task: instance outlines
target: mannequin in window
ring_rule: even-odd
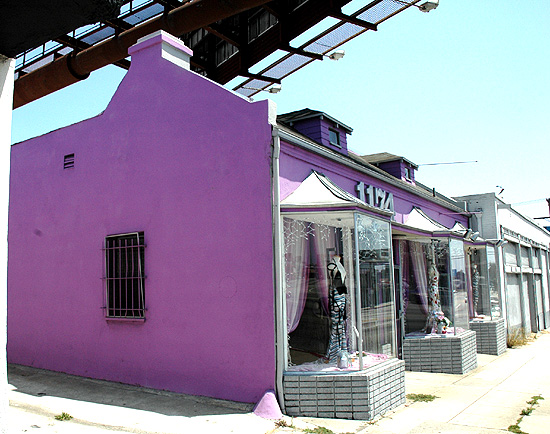
[[[342,263],[342,258],[336,254],[327,265],[329,281],[329,305],[331,324],[331,331],[329,344],[327,354],[330,362],[338,362],[342,354],[348,352],[346,330],[347,308],[347,289],[345,282],[347,273]]]
[[[479,289],[480,273],[479,273],[477,264],[474,263],[472,266],[472,285],[473,305],[474,317],[478,317],[477,308],[479,297]]]
[[[439,273],[433,260],[429,262],[428,269],[428,307],[429,311],[426,323],[425,330],[427,334],[433,333],[444,334],[447,332],[447,328],[450,324],[450,320],[444,316],[441,306],[439,291]]]

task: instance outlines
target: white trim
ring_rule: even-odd
[[[7,246],[8,224],[8,198],[6,197],[4,206],[0,214],[0,237],[3,241],[0,247],[0,359],[0,433],[7,433],[8,396],[6,344],[7,338]],[[0,55],[0,148],[2,152],[0,159],[0,168],[2,189],[5,193],[9,192],[10,152],[12,114],[15,60]]]
[[[286,315],[286,307],[283,284],[283,280],[282,241],[280,202],[279,167],[280,147],[279,129],[273,126],[272,131],[273,148],[272,169],[272,187],[273,201],[272,206],[274,258],[274,290],[275,326],[275,388],[281,410],[285,412],[285,405],[283,383],[283,374],[286,369],[287,362]]]

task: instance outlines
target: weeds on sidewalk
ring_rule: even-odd
[[[528,340],[524,328],[521,327],[512,329],[508,332],[507,341],[507,347],[511,348],[525,345]]]
[[[407,394],[406,397],[407,398],[414,402],[430,402],[438,398],[437,396],[428,394]]]
[[[293,428],[308,434],[335,434],[333,431],[325,427],[320,427],[320,426],[313,428],[295,428],[293,421],[289,424],[285,419],[280,419],[275,422],[276,428]],[[352,433],[344,433],[347,434],[354,434]],[[297,431],[292,431],[295,432]]]
[[[335,434],[333,431],[327,428],[323,427],[317,427],[313,429],[305,428],[307,429],[303,429],[303,432],[307,433],[320,434]],[[347,434],[353,434],[351,433],[344,433]]]
[[[305,433],[324,434],[333,434],[335,433],[331,430],[327,428],[323,427],[317,427],[313,429],[311,429],[307,428],[303,430]]]
[[[292,421],[289,425],[284,419],[280,419],[274,422],[277,428],[283,428],[287,427],[291,428],[295,427],[294,426]]]
[[[515,424],[508,427],[508,431],[517,434],[528,434],[520,429],[519,425],[525,416],[529,416],[532,412],[534,410],[534,406],[539,402],[537,401],[545,399],[540,395],[536,395],[538,396],[533,396],[531,400],[527,401],[527,403],[529,406],[521,411],[521,415]]]
[[[73,415],[72,417],[70,414],[63,412],[60,414],[55,416],[55,419],[61,421],[67,421],[73,419]]]

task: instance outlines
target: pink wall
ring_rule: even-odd
[[[318,155],[313,155],[309,152],[294,145],[282,142],[280,162],[280,180],[281,198],[283,199],[295,190],[306,177],[314,170],[321,172],[342,188],[357,197],[355,188],[358,182],[364,182],[394,194],[395,221],[403,223],[414,206],[420,207],[430,217],[450,228],[457,220],[468,227],[468,221],[467,217],[457,214],[444,207],[434,203],[424,198],[397,188],[393,185],[374,178],[370,178],[365,174],[337,163]]]
[[[272,232],[270,166],[271,135],[267,101],[252,103],[199,76],[160,57],[160,42],[167,37],[162,36],[142,44],[143,50],[133,51],[132,66],[104,113],[96,117],[16,145],[12,147],[9,228],[8,362],[162,389],[256,403],[267,389],[273,389],[275,377]],[[145,231],[146,321],[141,323],[107,321],[104,316],[103,257],[102,247],[105,235],[134,231]],[[63,156],[74,152],[76,168],[63,170]]]

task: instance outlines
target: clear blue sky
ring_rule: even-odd
[[[355,129],[348,143],[351,149],[360,154],[388,152],[403,156],[418,164],[478,160],[470,164],[420,166],[416,179],[449,196],[501,191],[496,185],[504,187],[502,198],[530,217],[549,216],[545,198],[550,196],[550,177],[548,168],[550,157],[550,0],[533,0],[528,2],[468,0],[440,0],[440,7],[427,14],[411,8],[380,25],[378,32],[367,32],[344,45],[346,56],[337,62],[327,60],[315,62],[284,80],[282,93],[268,96],[277,103],[279,114],[307,107],[325,112]],[[126,71],[110,66],[94,73],[86,80],[14,111],[12,141],[17,142],[98,114],[104,109]],[[368,2],[355,1],[345,11],[352,12]],[[306,40],[300,37],[295,46]]]

